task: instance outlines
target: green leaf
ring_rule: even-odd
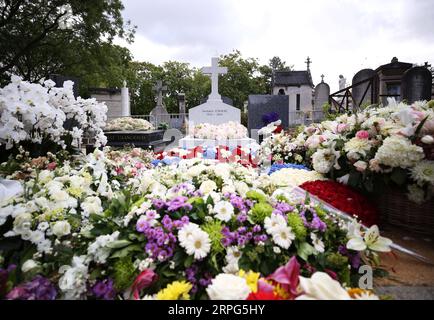
[[[191,266],[193,264],[194,258],[192,255],[190,255],[185,259],[184,263],[184,267],[187,268]]]
[[[307,261],[309,256],[313,254],[315,251],[314,247],[309,244],[310,243],[304,242],[297,247],[297,253],[303,260]]]
[[[138,244],[135,244],[131,245],[116,251],[109,257],[112,259],[117,258],[121,258],[125,257],[131,253],[134,252],[141,252],[144,250],[143,247]]]
[[[125,247],[132,243],[128,240],[116,240],[116,241],[108,243],[107,246],[108,248],[117,249]]]

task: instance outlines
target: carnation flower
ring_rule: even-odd
[[[416,181],[418,185],[422,186],[426,182],[432,185],[434,185],[434,161],[424,160],[415,165],[410,171],[411,171],[411,175],[412,179]]]
[[[245,278],[230,274],[219,274],[213,279],[211,283],[206,290],[210,299],[213,300],[245,300],[249,295],[251,291]]]

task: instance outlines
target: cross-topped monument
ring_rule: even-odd
[[[324,82],[324,74],[321,74],[321,82]]]
[[[218,64],[219,59],[217,57],[213,57],[212,62],[210,67],[204,67],[201,69],[202,73],[209,75],[211,75],[211,93],[209,96],[208,100],[217,100],[221,101],[221,96],[218,91],[218,78],[220,74],[226,74],[228,70],[226,67],[219,67]]]
[[[167,91],[167,86],[163,86],[163,82],[160,80],[159,79],[156,83],[156,85],[152,88],[157,94],[157,107],[163,105],[163,92]]]
[[[308,56],[306,61],[305,62],[307,65],[307,70],[310,70],[310,65],[312,62],[309,56]]]

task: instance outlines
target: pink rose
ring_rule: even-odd
[[[53,170],[57,167],[57,163],[55,162],[51,162],[47,165],[47,169],[52,171]]]
[[[361,130],[356,133],[356,137],[359,139],[368,139],[369,137],[369,132],[365,130]]]

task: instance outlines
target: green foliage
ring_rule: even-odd
[[[213,220],[206,223],[202,226],[202,230],[204,230],[209,235],[211,243],[211,247],[214,252],[223,252],[224,248],[221,242],[223,236],[221,232],[222,228],[222,224],[221,221],[217,220]]]
[[[88,74],[94,74],[95,69],[103,69],[113,56],[106,51],[111,47],[114,38],[119,37],[131,42],[135,33],[129,22],[124,21],[121,13],[123,5],[121,0],[97,0],[93,1],[65,0],[31,1],[17,0],[15,1],[2,1],[2,9],[0,13],[0,59],[2,63],[0,67],[0,77],[3,82],[8,80],[7,71],[17,74],[28,80],[35,82],[52,74],[58,73],[76,76],[77,69],[86,70]],[[59,22],[65,19],[69,22],[68,28],[62,28]],[[64,6],[70,6],[73,16],[69,16]],[[114,68],[117,64],[111,63],[109,68]],[[90,65],[91,69],[84,69]]]
[[[330,104],[329,103],[325,103],[322,107],[323,112],[324,116],[324,120],[328,120],[332,121],[336,119],[340,114],[337,112],[333,111]]]
[[[246,193],[246,198],[252,200],[252,201],[261,202],[265,202],[267,201],[267,197],[263,194],[257,191],[251,190]]]
[[[259,224],[263,222],[265,218],[271,216],[273,209],[271,205],[267,203],[263,202],[259,202],[254,205],[251,211],[250,216],[249,218],[255,223]]]
[[[305,239],[307,235],[307,231],[301,218],[297,213],[289,213],[287,216],[288,225],[292,228],[292,230],[296,236],[296,238],[300,240],[304,240]]]
[[[116,289],[119,291],[124,290],[130,286],[133,282],[137,274],[136,269],[133,264],[130,257],[123,257],[115,262],[113,268],[114,266],[114,273],[113,275]]]

